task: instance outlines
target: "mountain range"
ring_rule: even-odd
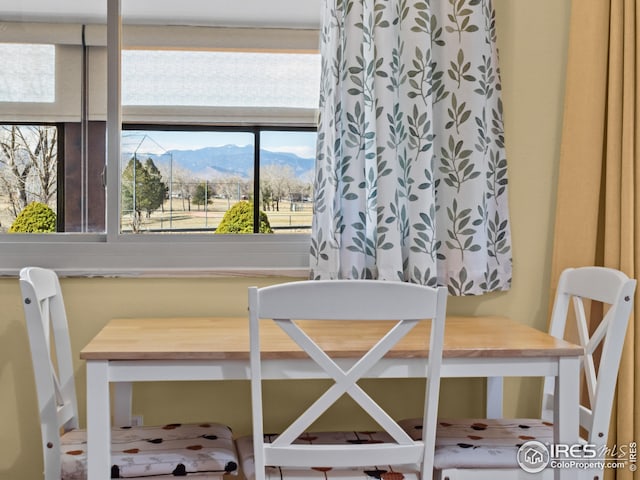
[[[209,147],[193,150],[171,150],[162,155],[139,153],[139,160],[143,163],[150,156],[161,171],[168,171],[173,161],[173,168],[185,171],[197,178],[208,179],[232,176],[237,176],[247,179],[251,178],[254,165],[254,150],[253,146],[226,145],[218,147]],[[261,168],[268,166],[282,166],[291,168],[296,178],[307,180],[313,178],[315,158],[304,158],[288,152],[274,152],[266,150],[260,150]],[[123,160],[125,164],[131,158],[130,154],[123,154]]]

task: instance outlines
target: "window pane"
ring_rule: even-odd
[[[312,212],[313,184],[315,157],[316,132],[304,131],[261,131],[260,185],[261,209],[267,214],[271,227],[275,232],[292,233],[310,233]]]
[[[320,73],[320,54],[196,51],[168,50],[123,50],[122,55],[122,105],[164,105],[238,107],[269,107],[318,108]]]
[[[251,132],[225,131],[188,131],[126,130],[122,133],[122,172],[121,177],[122,205],[121,232],[214,232],[225,212],[238,201],[250,199],[253,191],[254,161],[254,136]]]
[[[2,58],[2,67],[0,71],[0,102],[43,102],[51,103],[55,101],[55,45],[5,44],[0,43],[0,58]]]
[[[43,205],[34,208],[45,209],[49,207],[55,216],[57,204],[58,129],[54,126],[34,125],[0,125],[0,230],[5,233],[14,225],[13,231],[25,232],[56,231],[56,226],[47,215],[29,215],[27,210],[23,216],[24,220],[16,222],[17,218],[27,205],[36,202]]]
[[[254,131],[124,130],[122,141],[122,169],[121,179],[122,203],[121,232],[215,232],[228,209],[242,201],[253,202],[254,182]],[[312,210],[312,191],[316,135],[315,131],[260,131],[260,209],[266,213],[274,233],[298,233],[310,231]]]

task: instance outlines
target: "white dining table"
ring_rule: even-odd
[[[88,473],[90,480],[108,480],[110,473],[110,436],[111,418],[110,383],[114,386],[113,423],[120,425],[131,424],[132,383],[150,381],[228,380],[250,379],[248,318],[220,317],[177,317],[173,318],[131,318],[113,319],[81,350],[80,357],[86,361],[87,377],[87,399]],[[579,364],[583,348],[508,318],[495,316],[475,317],[447,316],[441,375],[445,377],[490,377],[488,392],[488,411],[494,416],[500,414],[502,402],[501,377],[557,377],[557,407],[554,434],[556,443],[576,444],[579,438]],[[263,379],[300,378],[326,378],[313,361],[309,360],[296,344],[272,322],[266,322],[261,328],[261,349],[266,360]],[[321,322],[311,326],[310,334],[320,346],[346,366],[361,356],[381,337],[385,322],[373,322],[369,325],[357,324],[357,336],[350,337],[347,330],[356,328],[353,322],[345,321],[340,324]],[[378,366],[365,376],[373,378],[393,378],[424,377],[428,347],[430,321],[423,321],[388,354]],[[579,472],[574,469],[559,469],[554,472],[557,479],[578,479]],[[337,328],[352,340],[347,343],[338,341]]]

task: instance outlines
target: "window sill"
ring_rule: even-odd
[[[281,268],[237,268],[203,269],[197,268],[187,269],[183,268],[169,269],[159,269],[151,268],[135,270],[133,269],[123,270],[104,268],[98,270],[92,269],[64,269],[57,268],[56,271],[60,277],[115,278],[226,278],[230,277],[243,278],[279,277],[294,278],[308,278],[309,272],[308,268],[291,269]],[[4,270],[0,270],[5,277]]]
[[[273,276],[308,277],[310,235],[293,234],[259,235],[227,235],[213,238],[209,236],[203,237],[170,236],[154,237],[123,235],[111,241],[104,235],[54,235],[4,235],[0,240],[0,276],[15,276],[23,266],[32,265],[55,269],[61,276],[150,277],[208,277],[217,276],[268,277]]]

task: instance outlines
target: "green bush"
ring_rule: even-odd
[[[56,231],[56,214],[51,208],[44,204],[39,202],[32,202],[25,207],[15,219],[9,230],[10,233],[47,233]]]
[[[241,201],[232,206],[225,214],[215,232],[216,233],[253,233],[253,203],[246,201]],[[262,211],[260,211],[260,224],[259,233],[273,233],[267,215]]]

